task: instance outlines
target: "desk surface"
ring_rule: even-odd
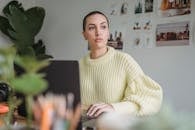
[[[91,120],[82,121],[82,126],[84,130],[88,130],[88,128],[91,130],[95,130],[96,129],[95,125],[96,127],[96,119],[89,119]]]

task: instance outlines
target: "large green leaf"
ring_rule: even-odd
[[[15,57],[16,51],[14,47],[11,47],[7,48],[0,48],[0,80],[6,81],[6,82],[13,78],[14,76],[14,67],[13,65]]]
[[[33,72],[33,73],[37,72],[41,69],[49,65],[49,60],[38,60],[34,57],[24,56],[22,57],[18,56],[20,57],[16,57],[15,62],[15,63],[23,68],[25,68],[23,69],[27,72]]]
[[[36,57],[36,55],[34,49],[30,46],[26,46],[18,45],[17,49],[18,47],[18,54],[22,56],[27,56]]]
[[[23,93],[26,95],[34,95],[38,94],[43,91],[47,88],[47,81],[41,77],[43,77],[43,75],[32,73],[26,73],[28,74],[23,74],[22,76],[15,78],[10,82],[11,84],[11,85],[15,91]]]
[[[46,59],[53,58],[52,56],[48,55],[45,54],[46,50],[46,48],[42,41],[43,40],[39,40],[38,42],[33,45],[33,46],[37,59],[42,60]]]
[[[9,2],[3,9],[3,13],[7,16],[9,14],[10,14],[9,6],[12,5],[16,7],[22,11],[24,12],[24,7],[23,9],[22,4],[17,1],[13,0]]]
[[[42,41],[43,40],[39,40],[38,42],[33,45],[33,47],[36,53],[39,54],[44,54],[45,52],[45,46]]]
[[[32,31],[28,28],[31,28],[28,26],[31,26],[26,15],[17,8],[15,6],[11,6],[10,4],[10,14],[6,17],[8,17],[9,22],[14,30],[15,34],[12,33],[11,35],[12,35],[18,44],[25,43],[28,47],[28,45],[32,45],[34,42],[34,36],[36,35],[32,35]]]
[[[32,8],[31,8],[26,11],[25,10],[25,14],[27,17],[30,25],[29,27],[29,31],[32,31],[31,33],[33,34],[31,35],[37,35],[37,32],[38,34],[42,26],[45,15],[45,10],[41,7],[34,7]]]
[[[45,16],[45,12],[44,8],[40,7],[33,7],[29,9],[25,10],[22,6],[22,4],[17,1],[11,1],[4,7],[3,12],[4,13],[6,17],[1,16],[0,19],[0,30],[11,39],[17,49],[18,54],[22,55],[35,56],[39,59],[52,58],[52,56],[48,55],[45,54],[45,46],[41,44],[38,44],[34,46],[35,42],[35,37],[42,27]]]
[[[2,16],[0,16],[0,30],[6,35],[12,39],[14,38],[9,34],[8,30],[13,30],[10,24],[9,23],[8,19]]]

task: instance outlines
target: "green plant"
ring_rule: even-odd
[[[16,50],[14,48],[10,47],[11,48],[3,49],[1,47],[0,52],[0,81],[5,83],[9,85],[7,86],[10,86],[10,82],[14,77],[15,74],[14,67],[13,65],[16,52]],[[5,117],[5,121],[6,125],[8,125],[12,122],[12,118],[11,118],[13,114],[14,109],[17,107],[18,103],[16,103],[16,98],[14,98],[14,95],[12,90],[9,94],[8,104],[9,106],[9,114],[8,112],[6,119]]]
[[[2,33],[3,33],[10,38],[16,48],[19,55],[24,55],[33,56],[37,58],[38,59],[43,59],[52,58],[52,56],[45,54],[45,46],[42,41],[43,40],[38,40],[38,42],[35,42],[35,37],[39,32],[43,24],[44,19],[45,15],[45,11],[44,8],[40,7],[33,7],[26,10],[22,7],[22,4],[17,1],[14,0],[10,2],[3,8],[3,12],[4,16],[0,16],[0,29]]]
[[[7,119],[9,120],[7,124],[9,125],[11,121],[11,116],[13,113],[14,108],[17,107],[18,103],[14,106],[12,105],[16,103],[14,102],[18,102],[16,98],[15,100],[14,92],[19,92],[24,94],[25,95],[28,120],[27,124],[31,124],[31,111],[32,106],[33,96],[38,94],[47,88],[47,81],[43,78],[43,74],[38,72],[40,69],[48,65],[50,61],[46,60],[38,60],[34,57],[16,55],[16,50],[13,46],[8,48],[1,48],[0,51],[0,81],[7,83],[11,88],[12,92],[9,97],[9,100],[10,112]],[[14,63],[15,63],[24,69],[25,71],[21,76],[17,76],[15,75],[14,66],[13,68]]]

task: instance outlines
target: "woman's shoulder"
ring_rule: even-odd
[[[115,50],[115,55],[117,58],[129,61],[130,59],[130,61],[133,60],[134,60],[132,56],[129,54],[125,52],[119,50]]]
[[[133,75],[138,72],[142,73],[142,70],[140,66],[133,57],[129,54],[128,53],[116,50],[116,57],[117,57],[116,59],[121,62],[119,63],[124,65],[122,66],[127,69],[126,70],[126,71]]]
[[[84,66],[86,64],[86,60],[88,56],[89,55],[87,55],[83,56],[83,57],[79,59],[79,66]]]
[[[122,51],[116,50],[115,55],[115,59],[118,59],[116,60],[120,62],[120,63],[125,65],[126,67],[130,67],[130,68],[134,67],[138,67],[139,65],[136,61],[131,55],[127,53]]]

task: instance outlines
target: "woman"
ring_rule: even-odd
[[[83,20],[83,34],[84,38],[88,41],[90,49],[89,54],[84,57],[79,61],[80,71],[81,93],[82,105],[84,112],[86,109],[88,117],[95,118],[105,112],[115,111],[139,116],[152,114],[158,112],[160,108],[162,99],[162,92],[161,87],[157,83],[147,76],[144,73],[140,67],[131,56],[123,52],[118,51],[111,47],[107,46],[107,42],[109,38],[109,22],[107,17],[101,12],[97,11],[93,11],[86,15]]]

